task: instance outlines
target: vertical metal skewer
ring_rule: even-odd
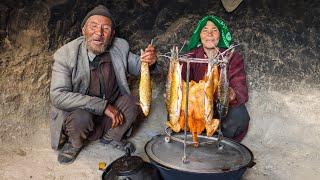
[[[188,104],[189,88],[189,80],[190,64],[188,60],[187,62],[187,66],[186,83],[186,101],[185,105],[184,122],[184,151],[183,160],[182,158],[183,163],[188,163],[188,162],[186,154],[186,147],[187,133],[186,128],[187,130],[187,124],[188,120],[187,122],[188,116]]]
[[[222,104],[219,101],[217,104],[218,113],[220,122],[218,126],[218,135],[217,146],[218,150],[222,150],[223,148],[223,144],[222,146],[221,142],[223,139],[223,134],[221,129],[222,127],[222,109],[224,108]]]

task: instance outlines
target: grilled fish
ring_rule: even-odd
[[[214,111],[214,96],[218,86],[218,77],[219,79],[218,65],[214,64],[216,65],[211,66],[211,70],[210,68],[209,70],[210,66],[208,66],[208,72],[206,76],[205,88],[205,96],[204,100],[205,112],[205,122],[206,132],[207,136],[212,136],[217,129],[217,127],[215,119],[213,119]]]
[[[218,87],[218,102],[220,106],[219,112],[221,116],[226,116],[228,111],[229,101],[229,81],[227,75],[227,68],[229,61],[231,58],[234,52],[234,49],[232,49],[231,52],[228,53],[222,57],[223,62],[220,66],[219,80]]]
[[[167,125],[175,132],[179,132],[181,129],[179,122],[181,106],[182,98],[182,82],[181,69],[182,69],[177,58],[173,58],[173,63],[172,78],[170,88],[170,98],[168,111],[169,115],[169,121],[167,121]],[[178,49],[176,48],[174,53],[178,54]]]
[[[174,66],[174,61],[175,61],[172,57],[170,60],[169,68],[168,72],[166,85],[165,88],[166,86],[165,101],[167,110],[169,113],[170,99],[171,87],[172,77]]]
[[[139,89],[140,105],[144,115],[147,117],[150,111],[152,96],[152,89],[151,78],[149,70],[149,66],[148,63],[144,62],[141,62],[141,75],[140,80]]]

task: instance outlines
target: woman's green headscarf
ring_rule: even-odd
[[[187,52],[201,45],[200,35],[201,31],[203,28],[207,23],[209,21],[213,22],[217,27],[219,29],[220,35],[220,39],[217,46],[221,48],[229,48],[232,40],[232,37],[230,32],[227,26],[222,19],[219,18],[215,16],[206,16],[200,20],[197,25],[197,26],[193,32],[192,36],[190,37],[187,45],[183,48],[183,52]]]

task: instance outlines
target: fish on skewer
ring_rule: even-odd
[[[165,91],[165,101],[167,112],[169,112],[170,102],[171,85],[172,80],[172,76],[174,68],[174,65],[177,60],[173,58],[177,58],[176,56],[172,56],[170,59],[169,68],[167,78],[165,89],[166,93]],[[171,51],[171,54],[173,54],[173,48]]]
[[[223,139],[222,128],[222,124],[227,115],[228,111],[229,101],[229,82],[227,74],[227,66],[233,54],[234,50],[233,46],[230,53],[226,53],[231,49],[228,49],[224,52],[220,54],[222,61],[220,64],[220,70],[218,87],[217,98],[217,111],[219,116],[219,120],[220,122],[218,128],[218,139],[217,146],[219,149],[223,148],[223,145],[221,145],[221,140]]]
[[[184,125],[185,119],[185,117],[184,117],[186,109],[186,83],[184,80],[182,83],[182,96],[181,109],[179,123],[180,123],[180,127],[184,130],[185,124]],[[191,112],[192,112],[194,107],[193,106],[191,103],[188,103],[188,118],[192,118],[191,116]],[[192,87],[195,82],[194,81],[190,81],[189,84],[189,88]],[[189,127],[187,123],[186,130],[187,131],[189,131]]]
[[[139,88],[140,106],[145,116],[149,116],[148,115],[150,111],[152,96],[152,85],[151,78],[150,74],[149,67],[148,63],[144,62],[141,62],[141,71]],[[141,50],[141,54],[143,54],[143,50]]]
[[[219,65],[215,64],[211,66],[208,65],[208,72],[205,78],[205,88],[204,86],[205,94],[204,102],[205,110],[205,124],[206,132],[207,136],[212,136],[217,129],[218,127],[219,122],[218,119],[213,119],[214,111],[214,96],[218,86],[218,79],[219,77],[218,66]]]
[[[224,52],[225,55],[222,56],[222,62],[220,65],[219,81],[218,86],[218,93],[217,91],[218,99],[218,104],[220,108],[218,109],[221,116],[223,116],[223,117],[227,115],[229,103],[229,81],[227,75],[227,69],[229,61],[233,55],[234,49],[231,49],[231,52],[228,53]]]
[[[172,77],[170,85],[170,99],[168,109],[169,119],[166,124],[175,132],[179,132],[181,129],[179,122],[181,106],[182,98],[182,86],[181,65],[179,64],[178,57],[178,48],[174,47],[171,60],[173,60],[173,64]]]

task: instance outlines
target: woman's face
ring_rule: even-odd
[[[212,49],[216,47],[217,46],[220,39],[220,33],[218,29],[213,22],[209,21],[208,21],[201,31],[200,36],[201,42],[203,46],[204,49]]]

